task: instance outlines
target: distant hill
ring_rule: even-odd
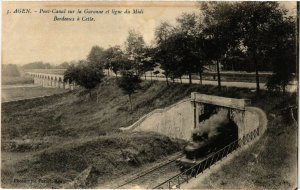
[[[22,66],[22,69],[50,69],[54,67],[55,66],[53,66],[49,63],[45,63],[40,61],[38,62],[34,62],[26,64]]]
[[[26,64],[22,66],[22,69],[26,70],[39,69],[66,69],[68,68],[70,64],[68,62],[64,62],[58,65],[53,65],[49,63],[45,63],[41,61],[37,61],[39,62],[34,62]]]

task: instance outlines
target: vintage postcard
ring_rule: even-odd
[[[1,188],[12,188],[135,189],[296,189],[298,185],[298,139],[298,80],[299,58],[299,3],[295,1],[286,2],[268,1],[81,1],[3,1],[2,5],[1,94]]]

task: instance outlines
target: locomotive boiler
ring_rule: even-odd
[[[232,142],[238,139],[238,135],[237,128],[236,124],[225,115],[225,116],[216,115],[216,116],[210,118],[209,121],[205,122],[192,132],[192,141],[188,142],[188,143],[183,150],[184,156],[176,161],[182,171],[187,169],[204,160],[212,153],[217,151],[221,149]]]

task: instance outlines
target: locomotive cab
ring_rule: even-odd
[[[215,128],[216,130],[212,132],[212,130],[209,136],[208,133],[203,131],[193,133],[192,137],[192,141],[189,142],[184,148],[183,152],[185,156],[177,160],[177,162],[180,167],[181,171],[183,171],[187,169],[204,160],[212,153],[217,151],[221,149],[232,142],[238,139],[238,129],[236,124],[231,120],[229,120],[226,124],[219,126]]]
[[[205,156],[210,151],[210,147],[208,146],[208,142],[204,141],[200,142],[190,142],[184,149],[184,153],[188,159],[198,159]]]
[[[182,158],[178,159],[178,163],[180,167],[180,168],[183,172],[184,170],[191,167],[201,160],[201,158],[203,158],[212,151],[211,148],[211,141],[202,139],[204,140],[200,141],[192,141],[187,144],[184,148],[184,152],[183,150],[185,156]]]

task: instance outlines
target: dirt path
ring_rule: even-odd
[[[221,86],[232,87],[247,88],[252,89],[256,89],[256,83],[250,82],[233,82],[221,81]],[[295,83],[287,86],[287,91],[290,92],[296,92],[297,90],[297,81],[296,83],[294,82]],[[205,85],[214,85],[214,86],[218,85],[218,81],[202,80],[202,84]],[[260,88],[264,90],[266,90],[266,84],[264,83],[260,83]],[[199,80],[197,79],[192,79],[192,84],[199,84]],[[153,80],[164,81],[165,81],[165,78],[157,78],[153,77]],[[182,83],[187,84],[189,83],[189,80],[187,79],[183,79],[182,78]],[[176,84],[181,82],[179,79],[175,79]],[[142,80],[144,80],[144,77],[141,77]],[[148,77],[147,80],[150,80]],[[172,81],[169,82],[172,83]]]

